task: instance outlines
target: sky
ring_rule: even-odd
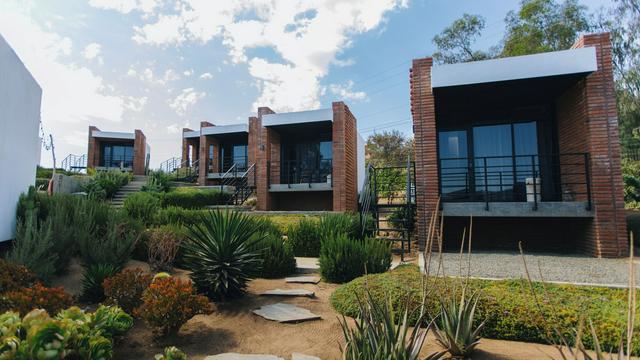
[[[345,101],[357,118],[359,131],[365,137],[377,132],[396,129],[412,136],[409,100],[409,70],[412,59],[428,56],[435,51],[432,38],[464,13],[482,15],[487,25],[476,47],[485,50],[503,38],[507,11],[518,9],[519,0],[105,0],[0,0],[0,33],[10,44],[43,89],[41,116],[43,133],[53,135],[58,162],[69,154],[83,154],[87,152],[88,125],[94,125],[104,131],[143,131],[151,148],[151,168],[157,167],[163,160],[180,155],[182,127],[197,129],[201,120],[220,125],[244,122],[257,111],[257,106],[268,106],[277,112],[306,110],[330,107],[332,101]],[[611,0],[581,0],[592,11],[611,5]],[[51,153],[43,149],[41,165],[52,166]]]

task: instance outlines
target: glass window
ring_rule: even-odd
[[[473,128],[473,135],[475,162],[475,173],[476,191],[485,191],[499,194],[513,189],[514,179],[513,156],[513,149],[511,129],[511,124],[503,125],[478,126]]]
[[[516,177],[518,182],[524,182],[528,178],[534,177],[534,171],[535,173],[535,177],[539,177],[539,163],[538,152],[537,131],[536,122],[529,122],[514,124],[514,141],[516,160]]]
[[[443,195],[448,195],[453,198],[456,194],[467,194],[469,185],[467,135],[467,131],[444,131],[439,133],[440,180],[441,191]]]

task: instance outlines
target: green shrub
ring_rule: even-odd
[[[303,218],[297,224],[290,226],[287,232],[288,241],[292,246],[295,256],[310,257],[318,257],[320,253],[321,235],[318,220]]]
[[[184,264],[186,268],[192,271],[191,276],[199,291],[214,299],[227,299],[237,297],[244,293],[248,281],[259,274],[261,261],[260,256],[255,250],[255,245],[264,238],[265,234],[258,231],[258,224],[247,215],[237,212],[231,212],[211,211],[201,217],[201,221],[188,227],[187,237],[183,243],[184,253]]]
[[[26,217],[17,224],[15,240],[11,249],[6,256],[6,260],[11,263],[23,265],[38,276],[43,281],[47,283],[56,271],[55,263],[56,263],[58,256],[54,251],[54,244],[52,238],[52,228],[51,221],[39,222],[37,214],[37,210],[27,212]]]
[[[136,243],[140,236],[141,231],[140,224],[133,221],[129,221],[117,212],[111,212],[108,217],[106,223],[103,227],[99,226],[91,226],[87,232],[83,231],[83,237],[78,239],[78,243],[80,254],[85,265],[98,264],[109,264],[121,269],[130,259]]]
[[[74,196],[61,194],[57,194],[51,197],[51,208],[49,212],[49,218],[52,228],[52,239],[53,245],[52,250],[57,256],[54,266],[57,274],[64,273],[67,269],[72,256],[75,254],[75,231],[74,206],[83,199]]]
[[[542,343],[546,343],[545,322],[552,321],[569,339],[573,336],[581,318],[592,319],[601,344],[604,349],[617,349],[621,335],[626,327],[627,305],[628,294],[626,290],[583,286],[544,284],[549,300],[541,303],[546,320],[540,316],[536,304],[532,299],[525,280],[515,280],[493,281],[470,279],[469,284],[469,292],[481,291],[481,295],[476,311],[476,327],[483,320],[486,321],[479,336],[487,338]],[[418,306],[422,300],[423,277],[415,265],[402,265],[392,271],[381,274],[366,275],[340,287],[331,296],[330,300],[333,307],[340,313],[352,317],[358,315],[358,298],[363,298],[368,290],[380,305],[388,298],[397,313],[408,306],[412,309]],[[443,291],[431,291],[426,302],[429,314],[438,314],[440,306],[439,296],[443,295]],[[593,337],[586,331],[583,335],[583,341],[587,347],[593,348]],[[633,344],[634,354],[640,354],[640,340],[636,337]],[[539,283],[533,283],[536,293],[541,294],[543,285]],[[435,288],[443,288],[441,279],[431,285]],[[412,324],[416,324],[417,314],[410,318]],[[635,332],[640,330],[637,320]]]
[[[141,191],[148,192],[168,192],[173,188],[169,175],[161,171],[151,171],[148,176],[146,184],[142,186]]]
[[[354,239],[350,239],[345,233],[323,238],[319,259],[320,271],[324,279],[330,282],[341,283],[352,280],[366,273],[377,273],[387,271],[391,264],[391,251],[390,244],[383,241],[371,238],[367,238],[363,240]]]
[[[51,206],[51,199],[46,192],[38,192],[35,187],[31,186],[28,189],[27,193],[22,193],[19,198],[17,206],[16,217],[18,219],[25,219],[28,211],[37,210],[38,219],[43,220],[47,218],[49,214],[49,209]]]
[[[161,354],[156,354],[155,356],[155,360],[186,360],[188,359],[186,354],[178,348],[174,346],[170,346],[165,348],[163,353]]]
[[[181,188],[178,188],[170,192],[163,194],[162,201],[164,207],[171,206],[176,206],[189,209],[196,209],[205,207],[205,206],[226,204],[229,200],[230,194],[216,189],[196,189],[185,187]]]
[[[283,277],[296,271],[296,261],[291,246],[288,241],[284,241],[281,235],[277,233],[270,233],[261,241],[257,245],[258,251],[262,259],[261,273],[260,276],[264,278],[276,278]]]
[[[87,313],[76,307],[72,307],[60,312],[53,318],[45,311],[41,309],[33,310],[22,318],[16,312],[7,312],[0,315],[0,327],[2,331],[3,345],[0,349],[0,359],[65,359],[70,358],[104,360],[112,359],[112,337],[126,333],[133,325],[132,318],[120,309],[101,306],[93,313]]]
[[[180,247],[180,245],[184,238],[184,235],[181,229],[170,225],[167,225],[147,231],[147,261],[153,271],[171,271],[173,267],[175,258],[178,254]]]
[[[138,192],[128,196],[124,202],[123,209],[132,218],[140,220],[145,224],[150,224],[153,220],[155,215],[160,207],[160,201],[157,196],[147,192]]]
[[[187,226],[189,225],[193,225],[200,221],[203,216],[201,215],[211,210],[202,210],[186,209],[179,207],[171,206],[163,209],[160,209],[156,215],[155,220],[155,224],[160,225],[166,225],[170,224],[183,225]]]
[[[114,276],[119,272],[120,268],[112,264],[95,263],[97,264],[92,264],[86,267],[83,275],[82,286],[82,298],[87,301],[99,303],[105,299],[105,295],[103,286],[103,282],[107,279]]]
[[[628,211],[626,216],[627,228],[629,232],[633,232],[635,246],[640,246],[640,211]]]
[[[84,187],[85,192],[91,197],[99,199],[112,198],[122,186],[126,185],[130,181],[132,174],[116,170],[111,170],[109,171],[105,171],[97,172],[89,182]]]

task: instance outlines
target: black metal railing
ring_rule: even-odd
[[[248,158],[247,156],[231,156],[222,158],[219,164],[219,173],[225,173],[233,167],[235,167],[239,172],[245,171],[249,169]],[[213,169],[213,160],[211,163],[211,169]],[[209,159],[212,160],[214,159]]]
[[[302,162],[293,160],[277,161],[269,161],[267,164],[267,170],[269,185],[274,184],[284,184],[288,185],[297,184],[309,184],[310,187],[312,183],[329,183],[333,186],[332,172],[333,166],[331,159],[323,159],[318,162],[312,163]]]
[[[102,160],[99,166],[110,169],[112,168],[125,169],[129,169],[133,167],[133,156],[105,156],[100,160]]]
[[[502,156],[477,157],[473,158],[442,158],[439,162],[440,194],[443,202],[485,202],[487,210],[489,202],[531,202],[535,211],[540,201],[587,201],[587,209],[591,210],[591,191],[590,158],[588,153],[568,153],[566,154]]]
[[[87,154],[80,155],[70,154],[62,161],[61,165],[64,170],[71,172],[79,172],[85,170],[87,165]]]

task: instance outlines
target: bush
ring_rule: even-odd
[[[128,196],[124,201],[123,210],[131,217],[141,221],[145,224],[150,224],[153,220],[155,215],[160,207],[160,201],[157,196],[147,192],[138,192]]]
[[[288,241],[284,241],[281,235],[272,233],[267,235],[263,240],[258,243],[257,248],[262,260],[261,273],[261,277],[266,278],[276,278],[283,277],[296,271],[296,261],[291,246]]]
[[[37,282],[35,285],[6,292],[0,296],[0,312],[10,311],[14,311],[24,315],[34,309],[43,309],[51,313],[55,313],[67,307],[71,306],[73,300],[71,296],[61,287],[48,288]]]
[[[148,262],[152,270],[157,271],[168,271],[172,270],[175,259],[178,253],[183,237],[179,230],[174,227],[169,225],[150,230],[147,233]]]
[[[196,294],[190,282],[181,280],[173,277],[156,278],[142,295],[142,305],[133,312],[145,321],[152,328],[155,336],[164,336],[174,334],[178,332],[181,326],[194,316],[200,314],[208,314],[212,312],[212,308],[207,298]]]
[[[111,277],[106,278],[102,284],[107,302],[112,305],[116,305],[120,307],[128,313],[132,313],[134,309],[141,305],[142,301],[142,295],[151,283],[153,277],[139,268],[134,269],[126,269]]]
[[[106,360],[112,358],[112,338],[129,330],[133,325],[131,317],[117,308],[109,308],[101,307],[94,313],[85,313],[76,306],[60,312],[55,318],[51,318],[47,312],[40,309],[31,311],[21,319],[18,313],[8,311],[0,316],[0,328],[2,329],[3,345],[0,349],[0,358],[5,359],[95,359]],[[106,324],[118,326],[101,326]]]
[[[617,348],[622,332],[626,327],[627,306],[628,294],[626,290],[583,286],[547,284],[543,284],[551,300],[542,302],[542,310],[547,320],[538,315],[539,311],[536,304],[532,299],[525,280],[493,281],[470,279],[468,292],[480,291],[482,295],[476,310],[476,326],[485,320],[480,336],[488,338],[542,343],[546,343],[545,322],[550,320],[565,333],[565,338],[572,338],[580,320],[586,318],[592,319],[603,350]],[[397,313],[408,306],[412,309],[421,304],[422,296],[423,277],[416,265],[402,265],[392,271],[381,274],[363,276],[337,289],[331,296],[330,300],[333,307],[340,313],[352,317],[358,315],[358,298],[363,298],[368,290],[380,305],[388,296]],[[439,291],[431,291],[427,300],[427,311],[431,314],[437,314],[440,308],[439,296],[446,295]],[[593,349],[593,338],[586,330],[582,335],[584,343]],[[634,354],[640,354],[640,340],[636,336],[633,343]],[[534,288],[539,294],[542,289],[543,283],[534,283]],[[417,316],[411,318],[411,324],[416,324]],[[442,284],[434,283],[433,287],[440,288]],[[635,331],[640,330],[640,326],[636,325]]]
[[[161,171],[151,171],[148,176],[146,184],[142,186],[141,191],[148,192],[169,192],[172,188],[172,184],[169,175]]]
[[[54,251],[54,245],[52,239],[52,231],[51,221],[39,222],[37,215],[37,210],[31,210],[26,214],[26,218],[20,221],[17,226],[15,241],[12,248],[6,256],[6,260],[15,264],[20,264],[25,266],[34,273],[43,281],[47,282],[55,272],[55,265],[58,256]]]
[[[184,253],[184,264],[186,268],[192,271],[191,276],[199,291],[216,300],[234,298],[243,294],[248,281],[259,274],[261,261],[260,256],[254,249],[257,243],[263,239],[265,234],[258,231],[258,224],[247,215],[237,212],[227,212],[214,211],[202,216],[200,222],[189,226],[187,237],[183,243]]]
[[[187,360],[187,355],[182,351],[176,347],[172,346],[164,349],[164,352],[161,354],[156,354],[155,356],[155,360]]]
[[[318,257],[320,253],[321,234],[318,221],[310,219],[303,218],[296,224],[290,227],[287,232],[288,241],[292,246],[295,256],[310,257]]]
[[[626,220],[628,232],[633,232],[634,239],[635,246],[640,246],[640,211],[627,211]]]
[[[112,198],[122,186],[126,185],[130,180],[132,175],[128,173],[117,170],[111,170],[109,171],[105,171],[97,172],[93,177],[84,187],[85,192],[89,195],[89,197],[100,199],[108,198]]]
[[[43,220],[48,217],[51,199],[46,192],[38,192],[35,187],[31,186],[28,189],[27,193],[22,193],[19,198],[17,206],[16,215],[16,219],[25,219],[28,212],[33,210],[37,210],[38,219]]]
[[[186,209],[179,207],[175,206],[172,206],[159,210],[155,218],[155,224],[160,225],[166,225],[171,224],[188,226],[189,225],[193,225],[200,221],[203,216],[201,215],[211,210],[200,210]]]
[[[391,264],[391,251],[390,244],[380,240],[369,238],[362,240],[352,239],[348,238],[346,234],[340,234],[323,238],[319,261],[320,267],[320,271],[324,279],[330,282],[341,283],[352,280],[366,273],[377,273],[387,271]]]
[[[0,294],[10,291],[33,286],[37,281],[37,277],[28,269],[22,265],[10,263],[4,260],[0,259]]]
[[[81,198],[75,197],[71,195],[61,194],[57,194],[51,197],[51,207],[48,218],[51,222],[52,230],[52,239],[53,245],[52,250],[57,256],[54,266],[57,274],[64,273],[67,269],[70,261],[75,252],[75,229],[74,208]]]
[[[85,265],[94,264],[107,264],[112,265],[119,270],[129,261],[141,231],[139,224],[127,221],[121,214],[112,212],[108,214],[108,219],[104,227],[88,224],[89,228],[86,232],[83,230],[83,236],[78,238],[80,254]]]
[[[105,298],[103,283],[106,279],[114,276],[121,269],[111,264],[96,263],[98,264],[92,264],[86,267],[83,275],[82,286],[82,297],[84,300],[97,303],[103,301]]]
[[[229,193],[221,191],[217,189],[195,189],[186,187],[182,187],[167,193],[163,194],[162,203],[164,207],[175,206],[190,209],[197,209],[212,205],[222,205],[227,203],[230,197]]]

